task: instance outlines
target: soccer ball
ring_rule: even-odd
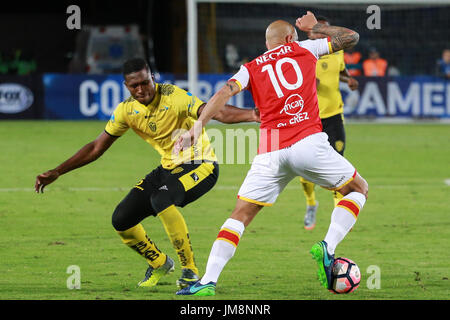
[[[333,266],[333,283],[331,291],[337,294],[350,293],[356,290],[360,283],[361,278],[361,274],[359,268],[356,263],[349,259],[344,257],[340,257],[335,259]]]

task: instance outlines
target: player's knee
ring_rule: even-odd
[[[368,199],[369,187],[369,186],[366,180],[362,178],[361,193],[366,197],[366,201]]]
[[[352,188],[353,190],[350,191],[358,192],[364,195],[367,201],[368,196],[369,188],[367,181],[361,176],[358,173],[354,180],[352,184],[351,182]]]
[[[153,210],[157,213],[158,213],[164,210],[170,206],[175,204],[170,195],[169,192],[168,192],[164,190],[160,190],[162,191],[155,192],[151,197],[151,203]]]
[[[125,205],[121,202],[115,209],[112,215],[112,224],[115,230],[119,231],[123,231],[128,229],[133,226],[129,226],[130,222],[127,218],[127,210]]]
[[[363,194],[367,201],[368,197],[369,187],[367,181],[364,179],[359,175],[357,175],[357,177],[347,185],[337,191],[344,196],[345,196],[352,192],[355,192]]]

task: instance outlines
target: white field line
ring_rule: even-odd
[[[63,191],[88,192],[102,192],[109,191],[116,192],[120,191],[121,192],[131,190],[132,186],[127,187],[85,187],[51,188],[45,188],[44,192],[45,191]],[[34,188],[0,188],[0,192],[35,192]],[[402,189],[411,187],[411,185],[376,185],[372,184],[369,188],[387,188]],[[238,190],[240,187],[240,185],[217,185],[212,189],[221,190]],[[301,186],[299,182],[298,186],[294,185],[289,185],[284,189],[289,190],[301,190]],[[431,186],[428,184],[422,185],[414,185],[413,188],[428,188]],[[450,186],[450,179],[445,179],[444,181],[445,185]]]

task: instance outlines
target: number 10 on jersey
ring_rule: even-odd
[[[261,70],[263,72],[267,72],[273,87],[278,97],[282,98],[284,95],[281,89],[280,84],[285,88],[289,90],[293,90],[297,89],[301,86],[303,82],[303,78],[302,73],[300,67],[297,62],[297,61],[291,58],[286,57],[277,61],[275,65],[275,71],[272,65],[270,64],[265,65]],[[287,63],[291,65],[296,74],[297,80],[295,83],[289,83],[286,79],[283,73],[282,68],[283,64]],[[278,80],[276,79],[278,75]],[[276,76],[275,74],[276,70]]]

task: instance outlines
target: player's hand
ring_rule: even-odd
[[[349,78],[347,83],[350,89],[353,91],[357,89],[358,89],[359,85],[359,83],[356,79],[352,78]]]
[[[313,26],[317,24],[317,21],[313,13],[309,11],[308,10],[306,15],[304,15],[296,20],[296,26],[302,31],[307,32],[305,33],[310,33],[313,27]]]
[[[172,151],[173,155],[177,156],[181,151],[187,149],[191,146],[192,146],[194,138],[192,133],[190,132],[192,131],[188,131],[181,135],[180,135],[175,143]]]
[[[53,182],[59,177],[59,173],[55,170],[50,170],[46,172],[41,174],[36,177],[35,187],[35,191],[38,193],[43,193],[44,191],[45,186],[52,183]]]
[[[260,118],[260,114],[259,109],[255,107],[253,110],[253,113],[254,121],[259,123],[261,122]]]

